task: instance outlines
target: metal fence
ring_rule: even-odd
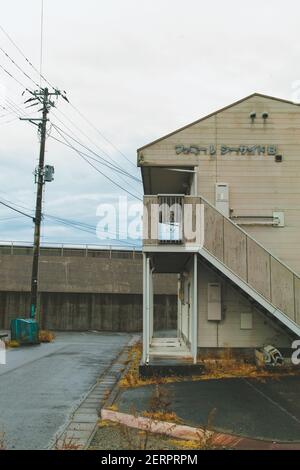
[[[86,257],[90,257],[112,259],[114,258],[133,259],[142,257],[142,253],[141,249],[134,246],[123,247],[111,245],[110,246],[86,245],[82,245],[67,243],[62,244],[54,243],[52,244],[43,244],[40,249],[40,255],[43,256]],[[32,243],[20,241],[0,241],[0,255],[33,255],[33,248]]]

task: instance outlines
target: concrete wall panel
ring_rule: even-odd
[[[295,313],[294,306],[295,308],[294,289],[294,278],[293,274],[283,265],[275,259],[273,257],[271,260],[271,295],[272,303],[278,308],[288,315],[294,320],[295,318]]]
[[[299,325],[300,323],[300,279],[295,276],[294,277],[295,296],[295,320]]]
[[[41,256],[40,263],[39,289],[41,292],[104,293],[142,294],[142,259],[115,259],[95,258],[79,256],[59,256]],[[21,256],[0,255],[0,291],[29,292],[31,275],[32,257],[28,255]],[[172,275],[158,274],[154,287],[157,294],[175,294],[177,290],[177,277]]]
[[[239,276],[244,280],[247,280],[247,262],[246,239],[246,235],[230,222],[224,219],[224,262],[233,272]]]
[[[90,330],[107,331],[134,332],[142,330],[142,294],[108,294],[64,293],[41,293],[40,298],[40,314],[39,323],[42,328],[59,331],[83,331]],[[0,292],[0,329],[9,329],[11,319],[18,317],[28,317],[30,293]],[[154,314],[155,330],[177,329],[177,297],[173,295],[155,295],[154,299],[155,316]]]
[[[270,300],[270,255],[265,250],[252,240],[249,237],[247,240],[247,247],[248,257],[247,261],[248,265],[248,283],[258,292],[263,295],[266,299]]]
[[[218,259],[223,262],[223,255],[224,257],[223,248],[223,216],[207,204],[205,204],[204,219],[205,228],[204,247]]]

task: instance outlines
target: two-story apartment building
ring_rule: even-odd
[[[196,363],[200,355],[228,348],[242,353],[269,344],[279,347],[290,347],[293,340],[300,334],[300,106],[292,102],[255,93],[138,149],[138,164],[141,168],[144,188],[144,234],[143,255],[144,259],[143,362],[147,364],[157,357],[184,358]],[[158,338],[153,330],[153,278],[158,273],[176,273],[178,277],[178,311],[177,334],[169,338]]]

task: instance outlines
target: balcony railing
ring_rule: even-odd
[[[164,244],[168,243],[171,244],[182,244],[183,226],[183,211],[184,205],[182,196],[163,195],[158,197],[159,211],[159,216],[158,235],[159,243]]]
[[[276,309],[278,309],[298,325],[300,325],[300,276],[232,221],[221,213],[211,204],[202,197],[184,196],[182,200],[183,207],[182,230],[182,243],[184,247],[189,245],[196,250],[199,246],[221,264],[260,295]],[[157,196],[144,196],[144,247],[159,245],[159,201]],[[168,239],[163,242],[168,244]]]
[[[198,213],[197,208],[201,202],[200,198],[190,196],[174,195],[160,195],[156,196],[144,196],[144,214],[143,218],[144,232],[144,245],[153,245],[172,244],[183,245],[197,242],[197,232],[200,228],[200,221],[197,217]]]

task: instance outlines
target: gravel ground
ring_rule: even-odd
[[[139,430],[132,429],[123,427],[119,425],[107,425],[103,427],[99,427],[90,446],[90,450],[139,450],[144,449],[139,444],[143,438]],[[151,434],[148,438],[146,450],[176,450],[181,449],[171,442],[170,438],[162,435]]]

